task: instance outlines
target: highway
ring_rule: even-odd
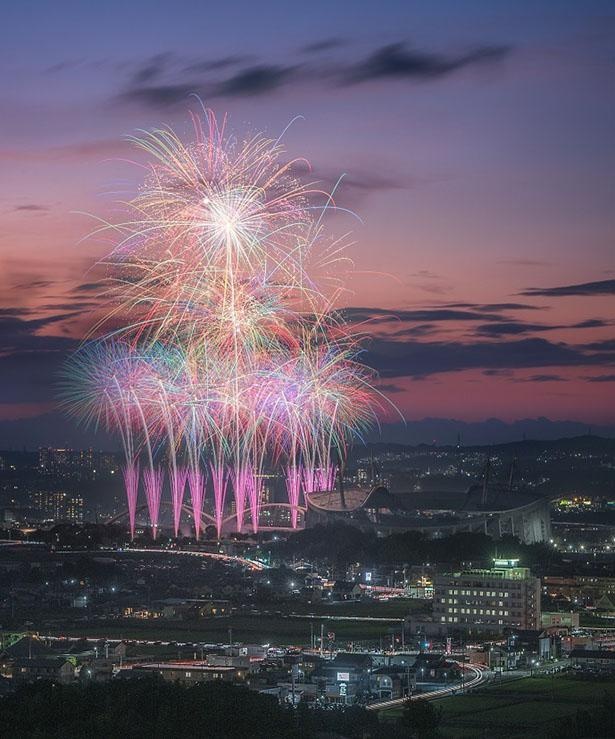
[[[458,682],[440,689],[435,690],[411,696],[410,700],[433,700],[462,692],[475,687],[484,682],[486,678],[487,671],[481,667],[470,665],[465,666],[466,671],[472,673],[470,679],[464,680],[463,684]],[[404,696],[403,698],[381,701],[367,705],[367,710],[378,711],[403,706],[408,699]]]
[[[229,563],[236,563],[254,571],[262,571],[268,567],[264,564],[258,561],[236,556],[228,555],[220,553],[210,552],[199,550],[177,549],[140,548],[128,547],[130,548],[114,550],[118,553],[129,553],[133,552],[149,554],[156,553],[170,555],[187,555],[212,559]]]

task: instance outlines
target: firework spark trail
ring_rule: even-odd
[[[134,462],[123,467],[123,475],[129,515],[129,522],[131,539],[134,539],[138,489],[140,472],[138,462]]]
[[[218,539],[221,535],[223,518],[224,514],[224,510],[228,480],[228,473],[224,465],[210,462],[210,469],[214,495],[214,505],[216,528]]]
[[[117,238],[110,254],[102,261],[110,270],[109,308],[91,330],[92,339],[70,360],[64,397],[65,407],[84,422],[119,432],[126,459],[125,480],[133,533],[139,456],[148,457],[144,480],[150,515],[156,534],[162,484],[161,462],[168,464],[176,535],[186,478],[190,489],[196,536],[200,536],[205,487],[204,464],[211,469],[217,534],[221,534],[228,481],[232,482],[238,532],[243,529],[247,503],[254,531],[258,530],[264,466],[271,463],[285,470],[292,528],[296,527],[301,494],[334,487],[337,459],[342,467],[348,444],[376,420],[376,394],[370,384],[373,374],[360,363],[359,337],[352,335],[341,314],[331,310],[344,285],[332,273],[344,260],[344,238],[327,243],[322,225],[325,210],[335,207],[332,194],[320,193],[325,207],[318,210],[312,204],[319,191],[298,181],[292,173],[296,162],[284,161],[281,145],[260,135],[240,141],[229,137],[208,110],[203,119],[194,115],[195,141],[187,145],[169,128],[144,133],[133,142],[152,159],[139,194],[129,204],[131,219],[119,224],[102,223],[95,233],[112,232]],[[334,285],[329,295],[318,283]]]
[[[293,529],[297,528],[298,508],[300,499],[301,485],[301,469],[293,465],[286,468],[286,484],[289,502],[291,506],[291,525]]]
[[[145,469],[143,475],[144,487],[149,515],[152,531],[153,538],[157,539],[160,507],[161,498],[164,479],[164,469],[160,467],[151,469]]]
[[[176,538],[178,535],[185,488],[188,475],[188,469],[181,467],[169,470],[169,475],[173,513],[174,534]]]
[[[249,480],[252,474],[249,466],[241,463],[232,470],[232,477],[234,497],[236,510],[236,528],[237,532],[241,532],[243,528],[245,514],[246,500],[248,492]]]
[[[206,478],[202,471],[198,468],[193,468],[188,471],[187,477],[191,500],[191,504],[193,515],[196,540],[200,538],[202,519],[203,507],[205,498]]]
[[[261,505],[262,483],[261,475],[256,476],[253,472],[247,476],[246,484],[247,494],[251,515],[253,533],[257,533],[258,531]]]

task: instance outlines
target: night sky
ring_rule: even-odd
[[[506,422],[538,417],[598,426],[615,426],[614,94],[613,89],[615,18],[611,2],[550,0],[278,2],[85,2],[60,1],[3,3],[0,24],[0,447],[86,441],[54,410],[58,367],[82,337],[100,295],[99,275],[92,265],[110,246],[86,235],[95,227],[91,214],[112,220],[122,217],[118,201],[132,196],[143,173],[125,160],[134,157],[124,136],[165,123],[190,136],[189,111],[198,108],[193,92],[220,115],[229,114],[231,128],[239,134],[261,130],[276,138],[297,115],[284,138],[290,156],[307,156],[315,177],[328,189],[344,173],[338,204],[355,211],[362,220],[332,217],[332,228],[353,229],[355,270],[344,302],[350,319],[371,327],[364,359],[380,372],[380,384],[411,424],[426,417],[473,423],[496,417]],[[569,427],[542,422],[555,435]],[[439,436],[437,422],[424,433]]]

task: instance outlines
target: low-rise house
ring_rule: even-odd
[[[570,654],[570,659],[572,664],[575,668],[587,671],[594,671],[606,673],[615,673],[615,650],[585,649],[574,649]]]
[[[369,654],[346,653],[338,653],[334,660],[323,660],[312,673],[311,681],[319,686],[321,695],[331,694],[336,702],[352,702],[357,698],[370,692],[370,677],[372,669],[372,658]]]
[[[75,668],[73,663],[62,657],[41,657],[29,659],[16,659],[13,664],[13,679],[17,682],[30,682],[38,680],[49,680],[64,683],[72,682],[75,678]]]
[[[123,677],[141,677],[155,674],[159,675],[165,680],[189,685],[204,682],[219,680],[227,682],[244,682],[248,674],[248,668],[222,665],[212,665],[204,663],[178,662],[172,663],[148,663],[133,665],[131,669],[123,670],[119,673]]]
[[[371,673],[370,686],[372,695],[376,696],[379,700],[391,699],[395,699],[410,695],[416,688],[416,674],[414,670],[408,666],[404,669],[401,665],[391,665],[377,668]]]

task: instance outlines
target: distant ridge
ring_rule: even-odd
[[[414,446],[421,444],[444,446],[455,446],[459,441],[463,447],[518,443],[525,440],[536,441],[550,441],[587,436],[589,432],[596,437],[615,439],[615,425],[600,425],[568,420],[557,421],[541,417],[507,422],[494,418],[473,422],[454,419],[430,418],[409,421],[405,424],[382,424],[381,434],[376,429],[365,437],[365,443],[400,444]],[[71,420],[58,413],[49,413],[37,417],[0,422],[0,449],[9,450],[36,449],[40,446],[70,446],[74,448],[84,448],[90,446],[103,450],[114,451],[120,449],[117,440],[102,432],[97,433],[80,428]],[[361,442],[357,442],[355,449],[361,448]]]

